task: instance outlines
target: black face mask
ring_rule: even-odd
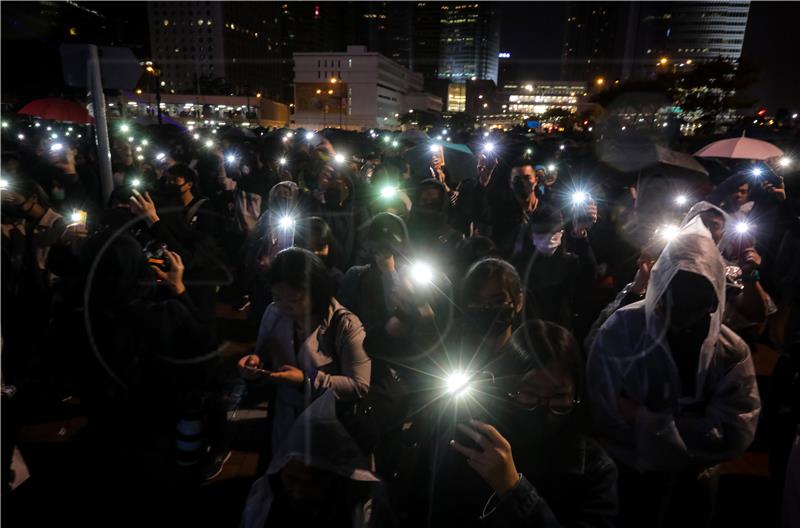
[[[535,189],[528,179],[524,178],[515,178],[512,182],[511,186],[514,194],[518,199],[523,200],[528,200],[533,193]]]
[[[483,307],[479,308],[467,308],[467,323],[473,331],[478,332],[483,336],[488,337],[497,338],[513,324],[514,314],[513,307]]]

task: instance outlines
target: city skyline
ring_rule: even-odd
[[[255,68],[222,59],[222,70],[229,70],[225,80],[238,85],[237,94],[261,89],[277,99],[287,101],[292,97],[291,82],[292,74],[291,55],[295,52],[344,51],[347,45],[366,45],[368,50],[377,52],[424,75],[426,90],[447,96],[447,90],[434,86],[444,64],[438,55],[443,48],[441,30],[429,22],[443,6],[459,4],[364,2],[360,3],[268,2],[258,3],[209,3],[224,12],[234,12],[249,34],[238,36],[253,39],[258,27],[247,28],[248,16],[257,11],[265,31],[258,38],[272,42],[272,48],[257,56]],[[648,45],[665,26],[654,13],[690,7],[674,3],[547,2],[515,3],[496,2],[490,6],[498,12],[499,44],[488,48],[505,54],[504,65],[517,79],[590,80],[602,64],[613,65],[609,78],[644,77],[642,71],[655,65],[654,57],[639,56],[646,47],[678,58],[690,46],[680,46],[681,25],[665,28],[678,35],[661,48]],[[158,47],[152,44],[154,23],[146,14],[158,4],[167,6],[172,3],[93,2],[61,4],[29,2],[13,4],[3,12],[4,37],[9,41],[33,41],[31,50],[51,62],[59,60],[52,44],[59,39],[57,32],[48,43],[40,34],[57,29],[46,24],[57,24],[61,16],[100,20],[102,27],[81,29],[78,35],[60,35],[65,43],[92,35],[108,44],[131,47],[140,58],[155,58]],[[779,7],[785,13],[799,12],[797,2],[778,6],[767,1],[751,4],[745,32],[739,30],[734,39],[743,60],[756,64],[761,76],[751,90],[759,105],[779,107],[798,106],[799,96],[787,86],[799,73],[788,41],[781,46],[781,37],[788,39],[790,15],[775,16]],[[596,7],[619,10],[604,32],[615,34],[601,43],[591,68],[574,67],[588,57],[569,56],[564,47],[570,43],[570,12]],[[26,91],[57,85],[58,72],[46,69],[23,81],[7,74],[4,93],[25,84]],[[181,90],[197,90],[198,76],[213,76],[208,65],[202,65],[198,54],[188,56],[180,70],[186,82]],[[621,38],[609,28],[624,27],[634,6],[640,6],[637,30],[648,37]],[[6,45],[3,60],[6,71],[19,62]],[[242,49],[228,34],[214,36],[215,42]],[[497,81],[497,62],[483,67],[483,76]],[[759,38],[765,28],[780,28],[771,39]],[[39,16],[37,20],[18,16],[27,10]],[[427,9],[423,18],[412,10]],[[637,49],[624,49],[633,40]],[[733,5],[749,5],[749,1],[729,3]],[[52,21],[40,16],[45,10]],[[191,3],[174,3],[186,8]],[[587,31],[584,40],[593,38]]]

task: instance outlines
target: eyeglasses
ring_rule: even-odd
[[[559,396],[543,397],[527,392],[519,391],[514,393],[508,393],[507,397],[517,403],[528,411],[532,412],[541,407],[545,407],[550,412],[555,415],[566,415],[571,413],[577,404],[581,404],[580,399],[574,398],[567,400],[565,396]]]

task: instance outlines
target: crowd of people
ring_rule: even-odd
[[[778,163],[728,160],[723,174],[626,178],[600,165],[587,145],[543,142],[524,135],[452,130],[453,143],[418,133],[264,130],[113,127],[111,152],[113,191],[103,199],[97,156],[88,133],[57,136],[38,125],[17,139],[4,136],[2,158],[2,280],[3,492],[14,488],[19,425],[31,416],[46,414],[54,402],[74,401],[87,421],[88,458],[131,461],[124,479],[136,479],[136,462],[160,437],[171,436],[169,463],[205,482],[218,476],[230,456],[231,387],[268,404],[267,433],[260,450],[259,473],[242,511],[241,526],[567,526],[574,527],[711,526],[722,464],[742,456],[759,434],[765,436],[776,493],[799,491],[798,419],[800,210]],[[245,314],[254,348],[238,360],[234,385],[227,374],[216,310],[224,303]],[[763,345],[781,354],[768,380],[758,383],[752,355]],[[800,522],[796,499],[783,501],[785,526]],[[471,165],[452,163],[459,140],[472,148]]]

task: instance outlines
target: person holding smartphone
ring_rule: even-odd
[[[501,354],[488,370],[492,371],[491,381],[458,397],[458,406],[474,409],[474,413],[459,412],[455,427],[442,433],[432,454],[433,472],[427,526],[558,527],[568,526],[597,527],[613,526],[617,508],[615,465],[601,447],[586,435],[582,398],[584,382],[583,359],[576,342],[569,331],[553,323],[536,320],[526,323],[516,330]]]
[[[323,262],[311,252],[298,248],[290,248],[282,251],[276,256],[269,271],[273,302],[264,313],[261,323],[255,353],[242,357],[238,364],[241,375],[250,382],[265,381],[276,383],[274,398],[270,405],[272,420],[271,444],[273,452],[280,447],[295,420],[311,400],[327,389],[333,389],[338,399],[346,401],[356,401],[368,393],[371,376],[371,362],[363,347],[365,333],[359,318],[338,303],[333,294],[333,285]]]

